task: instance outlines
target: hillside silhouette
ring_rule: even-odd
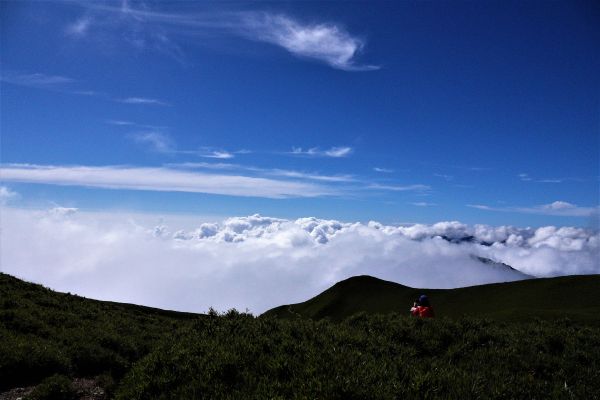
[[[395,313],[406,314],[416,298],[423,293],[428,295],[438,317],[458,318],[463,316],[482,317],[505,321],[522,321],[536,318],[550,320],[561,318],[568,318],[576,321],[600,324],[600,275],[571,276],[552,278],[531,279],[513,282],[491,284],[452,289],[419,289],[365,275],[350,278],[337,283],[317,296],[301,303],[279,306],[268,311],[263,315],[281,318],[295,318],[302,317],[316,319],[328,318],[339,321],[358,313],[379,314]]]

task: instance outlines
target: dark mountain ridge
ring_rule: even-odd
[[[536,318],[551,320],[566,317],[577,321],[600,324],[600,275],[569,276],[552,278],[529,279],[520,281],[482,285],[452,289],[418,289],[364,275],[350,278],[340,282],[311,299],[301,303],[281,306],[271,309],[263,315],[281,318],[294,318],[301,317],[315,319],[329,318],[333,320],[341,320],[359,312],[371,314],[401,313],[406,314],[416,298],[423,293],[428,295],[438,317],[448,317],[475,316],[507,321],[518,321]]]

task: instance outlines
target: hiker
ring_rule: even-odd
[[[428,297],[425,295],[421,295],[418,300],[414,302],[413,306],[410,311],[412,316],[424,318],[434,318],[434,313],[433,309],[430,304]]]

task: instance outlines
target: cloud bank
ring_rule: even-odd
[[[61,290],[95,298],[137,303],[164,308],[202,312],[211,306],[223,310],[233,307],[258,313],[277,305],[307,300],[338,281],[354,275],[368,274],[414,287],[445,288],[522,279],[523,273],[538,276],[599,273],[598,256],[600,241],[598,233],[571,227],[518,228],[506,226],[466,225],[456,222],[442,222],[432,225],[392,226],[371,222],[367,224],[308,218],[293,220],[266,217],[258,215],[228,218],[219,222],[207,218],[165,216],[162,220],[156,215],[145,216],[116,213],[106,214],[83,212],[70,208],[41,211],[21,210],[4,207],[2,211],[1,254],[0,263],[2,271]],[[512,265],[518,272],[498,264],[484,264],[475,257],[482,257]]]

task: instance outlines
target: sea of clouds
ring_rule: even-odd
[[[574,274],[600,274],[600,236],[598,232],[572,227],[519,228],[510,226],[467,225],[457,222],[442,222],[431,225],[389,226],[377,222],[351,223],[309,217],[292,220],[273,218],[257,215],[227,218],[215,223],[207,218],[183,216],[160,219],[155,215],[83,212],[69,208],[56,208],[44,211],[1,207],[0,270],[27,280],[41,283],[54,289],[100,299],[135,303],[170,309],[204,312],[209,308],[249,310],[256,314],[278,305],[304,301],[343,279],[356,275],[367,274],[413,287],[430,288],[449,288],[522,279],[528,276],[545,277]],[[499,264],[482,263],[477,256],[512,266],[514,270]],[[407,305],[398,304],[399,310],[404,311]]]

